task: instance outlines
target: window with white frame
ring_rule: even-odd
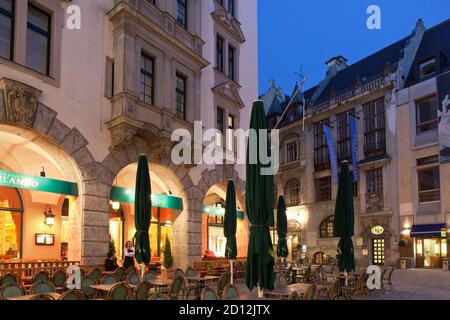
[[[288,163],[293,162],[298,160],[298,152],[297,145],[298,145],[296,140],[294,140],[286,143],[286,162]]]
[[[50,72],[51,25],[51,15],[30,3],[29,2],[28,8],[27,31],[26,63],[26,66],[33,70],[48,76]]]
[[[15,9],[15,0],[2,0],[0,3],[0,56],[6,59],[11,60],[13,59],[14,45],[13,47],[14,31]]]
[[[429,157],[423,158],[417,160],[417,164],[418,168],[417,172],[418,178],[418,193],[419,203],[423,203],[440,201],[440,179],[439,160],[439,156],[433,156]]]
[[[430,97],[420,100],[416,102],[416,133],[419,134],[431,131],[437,129],[438,125],[438,113],[437,100],[435,95]]]

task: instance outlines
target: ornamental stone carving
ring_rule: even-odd
[[[167,140],[163,138],[161,138],[159,143],[152,144],[150,147],[150,159],[155,160],[160,160],[167,156],[171,155],[172,146],[172,142]]]
[[[21,124],[27,127],[32,127],[33,125],[36,112],[40,95],[43,93],[39,90],[24,84],[20,82],[5,78],[0,81],[0,86],[3,88],[4,110],[6,117],[6,122],[17,124]]]
[[[137,131],[137,128],[130,126],[126,124],[122,124],[112,128],[111,127],[112,148],[116,150],[122,149],[132,144]]]
[[[245,37],[241,28],[241,25],[237,19],[233,17],[230,13],[223,9],[218,9],[212,13],[212,17],[242,43],[245,42]]]

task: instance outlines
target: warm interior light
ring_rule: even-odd
[[[409,229],[405,229],[401,231],[401,234],[404,235],[410,235],[411,230]]]
[[[120,208],[120,202],[114,201],[112,201],[111,206],[114,211],[118,211]]]
[[[55,223],[55,216],[52,212],[51,206],[49,205],[47,205],[44,211],[44,215],[45,217],[44,222],[48,227],[52,227]]]

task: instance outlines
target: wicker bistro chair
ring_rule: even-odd
[[[33,275],[31,280],[31,284],[34,284],[35,282],[42,281],[50,281],[51,279],[51,278],[48,272],[43,271],[39,271]]]
[[[70,290],[65,292],[56,300],[85,300],[85,297],[82,291],[78,290]]]
[[[63,291],[66,285],[66,283],[68,276],[65,270],[63,269],[58,269],[52,276],[52,282],[58,291]]]
[[[122,282],[115,285],[114,285],[108,293],[108,300],[112,300],[119,301],[127,300],[129,298],[131,290],[130,287],[127,283]]]
[[[386,276],[386,274],[388,270],[388,268],[384,268],[382,271],[381,276],[381,290],[385,290],[385,285],[384,280]]]
[[[310,286],[303,294],[302,300],[314,300],[316,298],[317,294],[317,286],[313,284],[313,285]]]
[[[34,296],[29,300],[54,300],[56,299],[52,296],[48,294],[38,294]]]
[[[343,293],[344,298],[348,299],[352,299],[352,297],[357,296],[361,296],[366,294],[364,287],[366,283],[367,275],[364,273],[360,275],[357,278],[355,285],[350,287],[342,287],[341,289]]]
[[[192,292],[194,295],[197,293],[198,287],[198,283],[195,281],[191,281],[187,280],[183,288],[183,296],[185,296],[187,300],[188,299]],[[186,277],[196,277],[197,275],[196,271],[191,267],[188,267],[185,272]]]
[[[217,295],[220,297],[222,297],[225,287],[230,284],[231,276],[230,272],[224,272],[219,278],[217,284]]]
[[[332,282],[332,283],[328,288],[325,293],[325,298],[328,300],[335,300],[339,295],[340,280],[337,279]]]
[[[18,284],[19,282],[17,276],[13,274],[9,273],[0,277],[0,286],[2,286],[6,284],[11,283]]]
[[[103,284],[114,284],[120,281],[114,276],[116,275],[106,274],[100,279],[100,283]]]
[[[156,279],[156,273],[153,271],[149,271],[144,274],[144,278],[143,281],[152,281]]]
[[[238,298],[240,295],[238,290],[235,286],[231,285],[227,285],[224,290],[223,292],[223,296],[224,300],[230,300],[228,299]]]
[[[175,277],[180,277],[178,276],[184,277],[185,275],[184,271],[182,269],[178,268],[177,268],[175,272]]]
[[[220,300],[217,294],[214,289],[209,287],[204,287],[201,293],[201,300]]]
[[[160,293],[154,293],[156,294],[152,294],[148,299],[149,300],[171,300],[170,297],[164,294]]]
[[[94,297],[96,293],[96,290],[90,286],[96,284],[96,282],[93,278],[89,277],[86,277],[82,279],[81,284],[81,288],[83,293],[87,299],[90,299]]]
[[[184,286],[185,280],[185,278],[181,276],[177,276],[172,282],[169,287],[168,289],[168,293],[169,297],[173,300],[178,300],[178,297],[182,291]]]
[[[295,280],[293,276],[293,267],[291,264],[286,271],[285,270],[284,276],[288,283],[287,285],[295,282]]]
[[[99,281],[101,274],[101,272],[99,268],[94,268],[89,274],[88,276],[93,279],[97,282]]]
[[[124,267],[119,267],[119,268],[115,270],[114,275],[118,281],[123,281],[125,276],[126,270]]]
[[[392,276],[395,270],[396,269],[392,267],[387,274],[387,278],[382,278],[383,287],[384,285],[388,285],[390,288],[391,290],[393,287],[392,280]]]
[[[276,284],[275,282],[276,287],[285,287],[289,285],[289,281],[286,279],[285,275],[278,273],[276,277]]]
[[[44,294],[56,292],[56,289],[54,285],[50,281],[44,280],[40,280],[38,281],[33,283],[30,289],[30,293],[33,294]]]
[[[148,300],[149,294],[151,287],[150,283],[146,281],[144,281],[139,284],[133,289],[132,296],[133,300],[144,301],[144,300]]]
[[[139,274],[135,272],[132,272],[128,273],[125,280],[126,282],[137,286],[140,282],[141,284],[141,278]]]
[[[8,298],[13,297],[22,296],[26,294],[26,290],[18,284],[9,282],[5,284],[0,287],[0,300],[5,300]]]
[[[287,298],[284,298],[284,300],[298,300],[298,295],[297,291],[292,291]]]

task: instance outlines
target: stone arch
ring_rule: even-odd
[[[176,165],[171,162],[169,149],[147,144],[146,139],[139,136],[135,136],[132,143],[125,148],[117,149],[110,149],[110,152],[102,162],[102,168],[105,178],[102,186],[107,192],[106,196],[109,198],[109,194],[115,178],[121,171],[124,168],[131,164],[137,163],[139,155],[144,153],[148,155],[149,161],[167,169],[167,170],[176,180],[182,190],[181,198],[183,199],[183,212],[178,217],[176,221],[173,225],[173,236],[172,253],[174,257],[174,265],[183,268],[187,266],[201,255],[201,246],[198,246],[196,238],[199,232],[201,236],[201,221],[196,221],[197,213],[201,211],[201,207],[195,207],[191,201],[194,197],[199,196],[189,175],[189,168],[182,165]]]
[[[35,108],[31,108],[33,121],[23,121],[19,118],[13,121],[0,111],[0,122],[19,130],[28,130],[36,133],[43,138],[41,145],[50,152],[64,152],[72,162],[78,176],[79,186],[79,196],[77,200],[77,207],[81,215],[79,219],[79,238],[77,242],[70,245],[79,247],[74,249],[76,260],[80,260],[82,264],[100,264],[108,247],[108,231],[103,227],[104,213],[108,212],[108,203],[102,199],[107,190],[97,189],[98,183],[104,179],[102,175],[102,165],[95,161],[87,146],[89,142],[76,127],[69,128],[58,116],[57,111],[37,101]],[[26,90],[32,90],[27,85],[13,82]],[[4,101],[5,105],[13,101]],[[30,107],[30,105],[25,105],[21,107]],[[104,235],[106,240],[102,240]]]

